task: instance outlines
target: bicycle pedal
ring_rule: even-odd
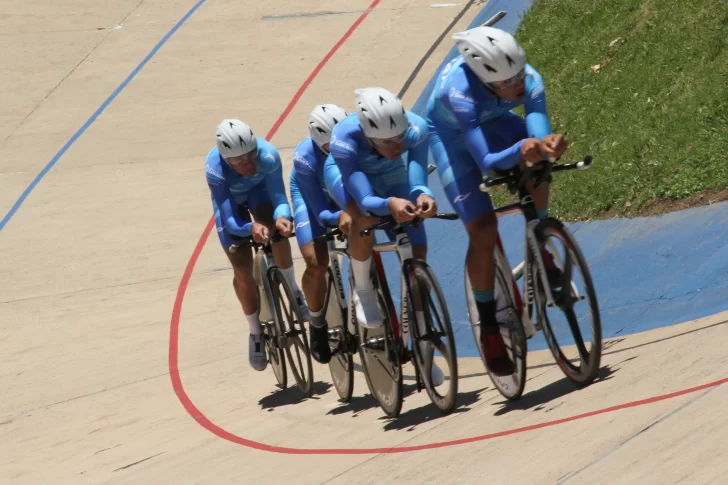
[[[385,337],[373,337],[366,340],[361,346],[373,350],[381,350],[381,351],[385,350]]]

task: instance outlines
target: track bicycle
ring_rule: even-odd
[[[400,413],[403,401],[403,382],[402,365],[410,361],[414,364],[417,392],[424,387],[431,401],[442,414],[447,415],[455,408],[458,384],[457,355],[454,334],[445,299],[435,276],[428,264],[424,261],[413,258],[411,243],[402,224],[397,223],[391,215],[380,218],[380,222],[362,230],[360,235],[367,236],[373,231],[379,229],[387,231],[394,236],[394,240],[374,244],[372,254],[372,284],[377,294],[378,306],[384,324],[375,330],[360,326],[358,334],[363,368],[369,382],[372,393],[387,416],[395,417]],[[396,252],[400,262],[401,274],[400,278],[401,298],[399,316],[393,301],[382,263],[381,253]],[[439,362],[445,363],[448,377],[442,384],[443,388],[434,386],[432,379],[432,369],[436,350],[439,354]],[[436,214],[432,218],[451,220],[457,219],[457,214]],[[423,220],[416,218],[409,223],[420,224]],[[412,337],[412,350],[408,348],[410,332]],[[423,318],[417,318],[417,309]]]
[[[538,218],[534,202],[525,185],[533,179],[537,185],[551,182],[553,173],[577,169],[582,170],[591,167],[592,157],[588,154],[583,161],[555,165],[546,161],[543,170],[528,169],[522,170],[517,168],[505,175],[492,178],[485,176],[479,190],[486,192],[496,185],[507,185],[511,194],[519,193],[519,201],[494,209],[498,216],[522,212],[526,222],[524,247],[525,258],[516,268],[511,269],[498,236],[495,252],[495,296],[498,321],[511,358],[516,365],[514,375],[497,377],[486,368],[494,385],[504,397],[512,401],[521,397],[526,381],[527,340],[538,331],[543,331],[547,343],[556,363],[569,380],[580,386],[585,386],[593,382],[599,371],[602,347],[600,314],[596,294],[588,266],[575,238],[565,225],[554,217]],[[466,295],[471,326],[484,366],[486,361],[480,342],[480,329],[477,311],[466,267],[465,274]],[[547,246],[559,271],[559,281],[549,281],[541,252]],[[555,325],[560,319],[548,316],[548,309],[558,309],[563,313],[568,329],[556,332]],[[589,322],[591,340],[588,348],[577,317],[590,315]],[[561,343],[570,338],[575,343],[577,357],[568,358]],[[580,274],[584,288],[580,291],[574,279],[574,268]],[[586,299],[586,310],[576,311],[574,306]],[[522,294],[515,282],[525,275]],[[556,242],[561,244],[563,251],[559,251]]]
[[[232,253],[242,248],[252,247],[255,251],[253,270],[253,275],[258,295],[259,316],[263,329],[263,340],[266,350],[266,355],[281,389],[287,388],[287,375],[286,356],[297,385],[307,398],[313,395],[313,365],[305,326],[295,295],[273,257],[271,244],[285,238],[276,232],[265,244],[258,243],[250,236],[244,238],[232,237],[236,242],[229,246],[228,250]],[[288,237],[294,237],[293,231]]]

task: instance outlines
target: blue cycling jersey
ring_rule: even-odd
[[[219,212],[219,217],[226,231],[236,236],[244,237],[249,236],[252,223],[239,215],[238,206],[248,204],[250,193],[257,189],[266,189],[274,208],[274,220],[281,216],[291,219],[291,212],[286,195],[282,175],[282,166],[278,151],[272,144],[262,138],[256,137],[258,146],[256,165],[256,175],[248,177],[239,174],[222,158],[216,146],[209,152],[206,159],[206,177],[214,206]]]
[[[308,137],[296,146],[293,157],[293,166],[290,177],[290,184],[294,207],[294,211],[298,210],[295,206],[303,202],[315,217],[319,225],[323,227],[327,224],[331,226],[337,226],[341,210],[335,209],[334,202],[328,193],[324,180],[324,165],[328,154],[324,153],[314,142],[312,138]],[[343,194],[339,194],[338,200],[343,199]],[[339,186],[339,190],[343,191],[343,187]],[[302,200],[298,201],[299,193]]]
[[[475,160],[482,171],[488,173],[493,169],[500,170],[508,170],[518,164],[522,157],[520,151],[523,140],[514,140],[508,147],[496,152],[492,151],[487,142],[484,131],[497,131],[499,127],[498,120],[518,106],[524,105],[528,137],[542,139],[552,132],[547,113],[544,86],[541,76],[529,64],[525,65],[525,93],[523,99],[517,102],[506,101],[493,95],[465,63],[463,56],[458,56],[447,64],[439,76],[435,87],[427,105],[426,114],[430,129],[435,131],[444,144],[463,155],[469,155]]]
[[[344,188],[351,194],[361,209],[379,216],[388,214],[388,201],[391,196],[401,197],[401,187],[405,185],[407,194],[414,200],[421,194],[434,197],[427,185],[428,133],[427,124],[424,119],[410,111],[405,111],[410,125],[406,131],[405,146],[407,162],[401,157],[396,160],[390,160],[380,156],[364,137],[358,118],[355,113],[348,116],[334,127],[330,143],[331,155],[327,163],[334,161],[339,170]]]

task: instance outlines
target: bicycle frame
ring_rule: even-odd
[[[523,214],[526,219],[524,253],[524,260],[511,271],[516,281],[525,274],[524,286],[525,306],[530,309],[535,301],[533,275],[533,264],[537,266],[548,306],[553,306],[555,301],[547,278],[544,264],[535,233],[535,228],[540,221],[536,213],[535,203],[525,186],[525,181],[535,178],[537,186],[544,181],[551,182],[551,173],[574,169],[583,170],[591,167],[592,157],[588,154],[583,161],[555,166],[550,166],[557,160],[550,160],[548,168],[540,172],[527,171],[519,180],[515,180],[513,175],[490,179],[480,185],[480,190],[487,193],[490,187],[503,184],[508,184],[511,193],[519,192],[519,201],[501,207],[494,210],[499,217],[519,212]]]
[[[262,246],[262,250],[257,246],[252,246],[255,253],[252,274],[258,290],[258,296],[259,318],[261,322],[268,322],[274,320],[270,299],[271,291],[269,279],[267,277],[270,269],[277,266],[273,257],[271,244]],[[236,252],[241,246],[237,244],[233,244],[227,249],[232,253]],[[260,294],[261,288],[266,297]]]

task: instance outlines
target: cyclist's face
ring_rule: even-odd
[[[489,84],[490,87],[497,96],[505,100],[515,102],[521,101],[525,94],[525,71],[521,70],[518,74],[507,80]]]
[[[369,140],[372,145],[379,154],[387,159],[394,160],[398,159],[405,151],[405,143],[406,131],[403,133],[395,137],[385,139],[369,138]]]
[[[226,160],[237,173],[244,176],[251,177],[255,175],[257,171],[256,163],[257,157],[257,149],[241,156],[227,158]]]

